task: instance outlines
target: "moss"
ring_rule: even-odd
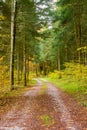
[[[54,122],[54,118],[53,120],[52,117],[48,115],[44,115],[40,116],[40,118],[44,124],[45,125],[49,127],[49,126],[53,125],[55,121]]]

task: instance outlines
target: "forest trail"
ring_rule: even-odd
[[[58,89],[52,84],[42,79],[38,80],[37,78],[37,85],[33,87],[22,96],[18,102],[16,102],[16,103],[6,115],[3,115],[0,121],[0,130],[87,130],[87,111],[76,103],[77,102],[68,95],[62,92]]]

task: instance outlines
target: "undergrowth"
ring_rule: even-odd
[[[1,87],[0,95],[0,98],[11,97],[18,97],[19,96],[28,90],[37,83],[36,82],[35,80],[30,80],[29,83],[30,84],[25,87],[22,85],[15,85],[14,90],[11,90],[9,85],[8,87],[6,86],[5,85],[2,89]],[[6,90],[6,88],[7,88],[7,89]]]
[[[87,75],[86,77],[87,73],[87,67],[82,65],[71,63],[66,63],[65,66],[66,67],[65,70],[61,71],[55,71],[51,73],[50,72],[47,78],[49,78],[47,79],[56,84],[56,86],[57,86],[64,91],[76,98],[78,102],[81,102],[79,103],[83,104],[83,106],[87,107]]]

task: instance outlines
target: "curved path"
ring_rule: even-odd
[[[67,95],[62,92],[53,85],[51,83],[44,81],[46,80],[41,80],[35,79],[37,80],[37,84],[35,87],[31,88],[31,90],[27,92],[21,97],[20,96],[20,101],[16,103],[17,104],[10,109],[12,110],[8,112],[6,116],[5,114],[2,119],[0,121],[0,130],[87,130],[87,111],[85,114],[85,110],[80,108],[78,113],[78,110],[79,106],[77,105],[75,101]],[[81,113],[80,109],[84,111],[81,112],[83,112],[84,118],[82,117],[81,119]]]

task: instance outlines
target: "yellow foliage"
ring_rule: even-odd
[[[0,57],[0,65],[2,62],[4,57]]]
[[[78,80],[82,78],[85,78],[87,74],[87,67],[78,63],[65,63],[65,67],[66,67],[64,71],[64,76],[68,77],[75,78]]]
[[[0,34],[0,37],[4,38],[8,37],[9,39],[10,35],[8,34]]]
[[[29,79],[31,80],[36,77],[36,74],[32,72],[30,72],[29,75]]]
[[[7,87],[9,84],[9,71],[8,66],[4,65],[1,64],[2,62],[1,61],[3,61],[3,57],[0,58],[0,91],[0,92],[4,90],[4,86],[6,85]]]
[[[72,62],[68,63],[68,62],[63,65],[65,65],[65,69],[61,71],[57,71],[57,70],[53,72],[51,72],[48,74],[48,78],[49,77],[53,79],[64,78],[69,78],[74,80],[78,80],[87,78],[87,66],[79,64],[80,63],[74,63]]]
[[[87,50],[87,46],[85,46],[78,48],[77,51],[85,49]]]
[[[64,72],[60,71],[55,70],[54,72],[50,72],[48,75],[48,77],[55,79],[61,78],[63,74],[63,73]]]
[[[0,20],[5,20],[7,18],[5,16],[1,15],[0,16]]]

